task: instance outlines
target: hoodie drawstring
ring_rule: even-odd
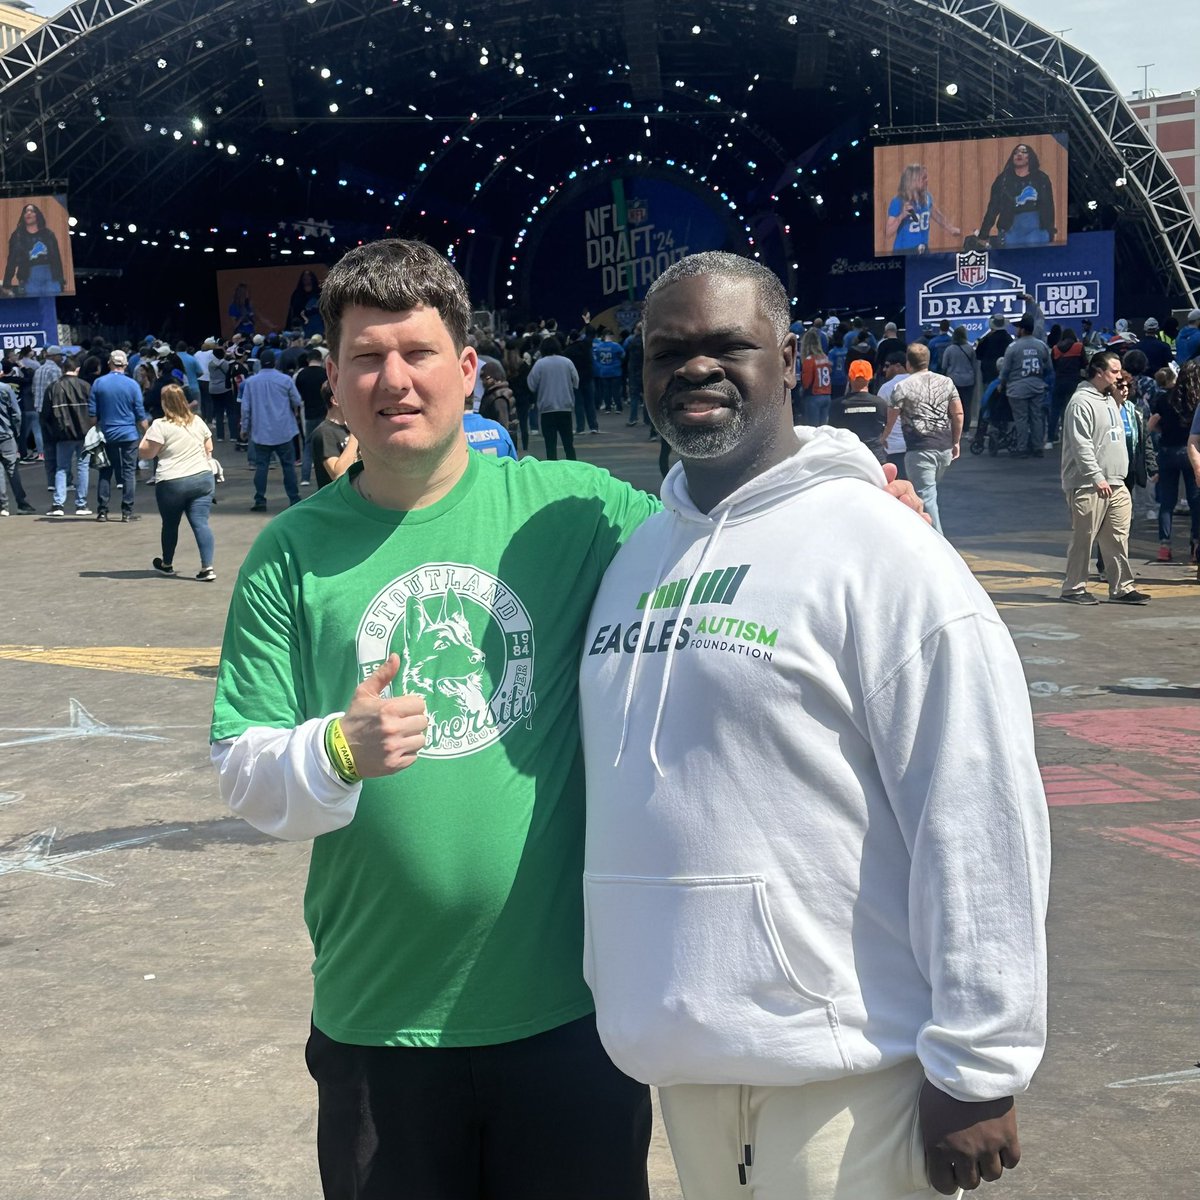
[[[647,638],[654,597],[658,589],[662,572],[670,554],[672,539],[668,535],[653,576],[655,581],[646,594],[646,601],[626,688],[622,728],[616,757],[613,766],[619,765],[627,741],[633,694],[642,656],[643,647]]]
[[[739,1184],[746,1185],[748,1181],[748,1170],[751,1166],[753,1156],[749,1129],[750,1123],[750,1087],[743,1085],[738,1087],[738,1124],[737,1141],[740,1148],[738,1167]]]
[[[662,722],[678,637],[672,639],[668,647],[655,717],[650,740],[650,758],[659,776],[664,775],[657,753],[657,742]],[[726,506],[721,512],[701,555],[700,559],[692,574],[693,579],[700,578],[711,554],[715,548],[731,510]],[[695,588],[689,585],[685,592],[677,620],[676,630],[681,629],[689,609]]]

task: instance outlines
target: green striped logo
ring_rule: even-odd
[[[750,568],[748,563],[704,572],[695,578],[690,601],[691,605],[712,604],[732,604]],[[687,595],[688,589],[693,583],[693,577],[686,577],[660,585],[652,595],[648,592],[641,595],[636,607],[640,612],[648,607],[652,610],[671,609],[681,607]]]

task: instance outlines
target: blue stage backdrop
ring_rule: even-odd
[[[594,316],[615,309],[633,313],[650,285],[668,266],[689,254],[710,249],[746,253],[746,235],[720,197],[645,172],[618,172],[601,178],[591,176],[553,202],[542,217],[535,221],[519,267],[520,298],[530,311],[557,319],[562,330],[577,327],[584,311]]]
[[[56,304],[54,296],[0,299],[0,350],[17,349],[31,345],[39,347],[54,344],[57,340],[57,325]]]
[[[1111,329],[1114,322],[1114,234],[1110,232],[1072,234],[1065,248],[960,253],[956,255],[907,257],[906,261],[906,325],[911,339],[923,325],[937,325],[945,318],[955,327],[965,325],[973,341],[988,330],[988,317],[997,312],[1008,320],[1018,319],[1024,308],[1021,293],[1032,293],[1045,312],[1048,327],[1056,323],[1080,331],[1080,322],[1087,317],[1096,328]]]

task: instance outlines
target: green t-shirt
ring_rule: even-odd
[[[313,1022],[329,1037],[350,1044],[440,1046],[492,1044],[530,1036],[590,1013],[593,1001],[582,979],[582,874],[584,781],[578,719],[578,664],[586,622],[602,575],[625,538],[659,505],[651,497],[584,463],[495,460],[471,454],[463,477],[448,495],[428,508],[405,513],[378,508],[360,497],[346,476],[276,518],[261,532],[240,571],[227,620],[212,723],[212,740],[234,738],[250,726],[286,728],[345,708],[356,685],[395,650],[402,662],[392,693],[423,693],[432,724],[426,746],[413,766],[391,777],[365,781],[355,817],[347,827],[314,839],[304,911],[315,949]]]

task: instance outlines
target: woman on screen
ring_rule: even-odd
[[[951,224],[936,206],[928,188],[928,170],[923,164],[910,164],[903,169],[897,191],[888,206],[885,236],[892,244],[892,252],[896,254],[922,254],[928,251],[931,218],[956,238],[962,231]]]
[[[1037,153],[1026,143],[1020,143],[1013,150],[1006,166],[993,182],[987,210],[976,234],[985,241],[990,240],[994,225],[998,245],[1004,248],[1030,247],[1050,244],[1056,233],[1054,196],[1050,179],[1041,169]]]
[[[236,285],[230,305],[228,309],[228,313],[234,324],[233,332],[249,337],[254,334],[256,325],[256,315],[251,297],[249,285],[243,282]]]
[[[320,284],[314,272],[310,270],[303,270],[290,300],[286,328],[290,330],[301,330],[307,338],[314,334],[325,334],[324,322],[319,312],[320,292]]]
[[[65,283],[61,255],[56,236],[47,226],[44,214],[36,204],[28,203],[23,207],[16,227],[9,238],[8,257],[1,287],[5,293],[27,296],[48,296],[61,294]]]

